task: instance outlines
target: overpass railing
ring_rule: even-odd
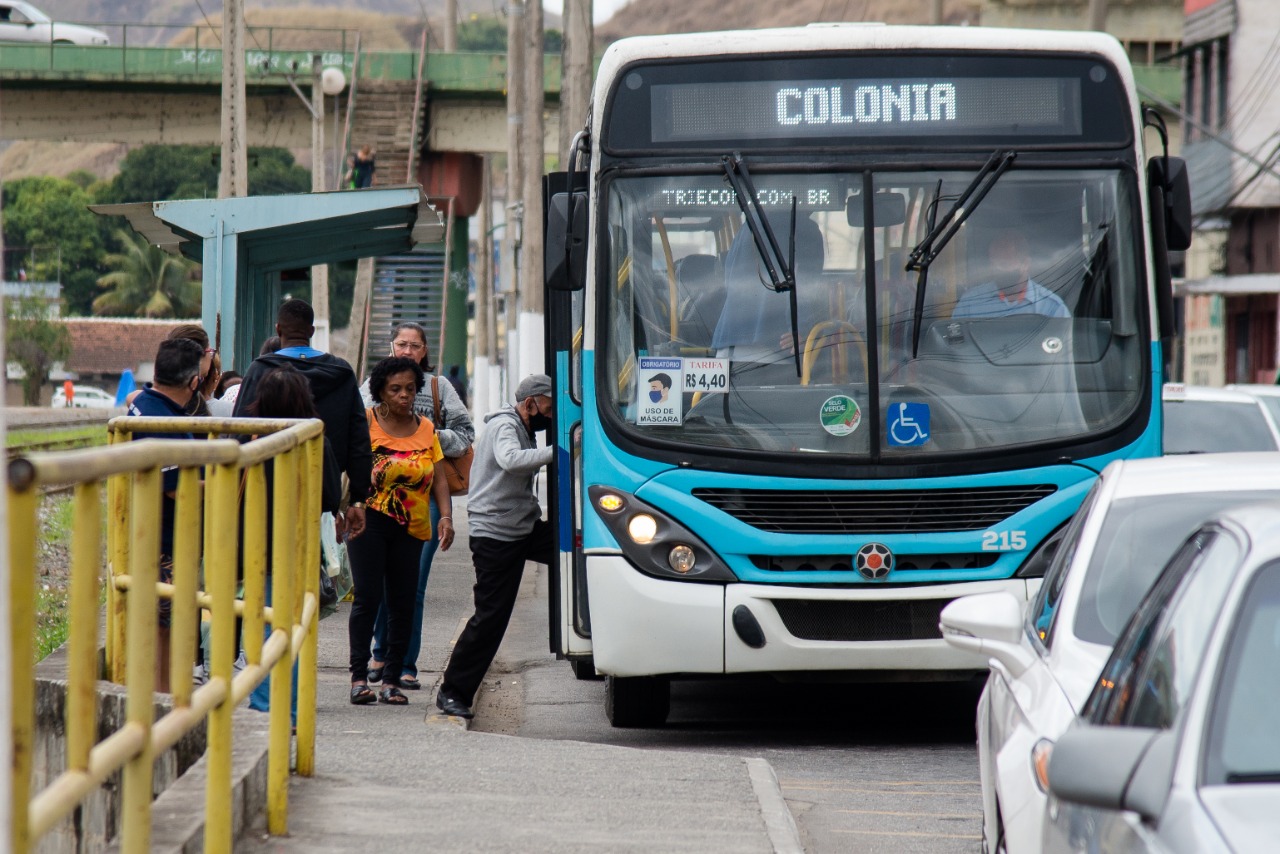
[[[299,661],[296,772],[307,777],[314,773],[320,507],[323,424],[317,420],[116,417],[109,424],[109,447],[20,457],[9,462],[12,678],[14,753],[12,851],[24,854],[95,790],[121,771],[120,843],[124,852],[146,852],[150,845],[154,759],[207,719],[205,852],[232,851],[232,712],[270,674],[267,814],[269,833],[287,833],[292,661]],[[38,792],[31,792],[35,725],[33,651],[38,504],[41,487],[74,483],[65,722],[67,768]],[[104,480],[106,485],[106,679],[126,685],[126,723],[98,741],[96,710]],[[155,720],[159,599],[171,601],[169,674],[173,709]],[[163,470],[178,468],[174,502],[173,581],[159,583]],[[196,690],[191,679],[201,607],[211,613],[210,681]],[[237,614],[243,617],[243,647],[249,665],[235,675],[233,665],[241,644],[234,634]],[[207,435],[208,439],[128,439],[140,432]],[[256,437],[245,443],[221,437],[230,434]],[[274,607],[265,606],[268,575]],[[238,575],[243,576],[243,594],[237,595]]]
[[[174,83],[198,85],[221,85],[222,53],[216,42],[201,40],[199,44],[183,47],[122,44],[96,46],[4,44],[0,49],[0,78],[8,80],[53,80],[110,83]],[[423,61],[415,51],[361,51],[358,68],[361,79],[416,81],[420,62],[425,61],[424,83],[437,95],[505,98],[506,54],[476,52],[428,53]],[[323,65],[343,68],[350,76],[355,68],[355,39],[334,47],[317,46],[309,48],[256,47],[251,40],[246,53],[246,86],[285,86],[287,75],[310,81],[312,55],[320,54]],[[561,73],[560,56],[547,54],[544,63],[544,89],[550,98],[558,97]]]

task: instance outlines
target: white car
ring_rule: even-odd
[[[1246,393],[1258,398],[1277,425],[1280,425],[1280,385],[1254,384],[1229,384],[1225,386],[1226,390]]]
[[[1121,630],[1166,561],[1194,527],[1218,510],[1256,500],[1280,500],[1280,455],[1259,453],[1200,455],[1114,462],[1106,467],[1064,532],[1039,589],[1024,609],[1009,593],[979,594],[958,599],[942,610],[940,627],[944,638],[955,647],[989,656],[991,673],[979,702],[976,726],[984,813],[984,850],[990,852],[1039,852],[1045,813],[1046,761],[1053,744],[1081,710]]]
[[[102,389],[90,386],[80,385],[73,385],[72,408],[81,408],[108,409],[116,407],[115,396]],[[66,408],[66,401],[63,389],[59,387],[53,395],[51,408]]]
[[[0,0],[0,42],[47,44],[68,44],[88,46],[103,46],[111,43],[108,35],[101,30],[81,25],[55,22],[33,5],[19,0]]]
[[[1280,450],[1280,431],[1267,406],[1257,396],[1236,390],[1169,383],[1163,386],[1164,454],[1177,454]]]
[[[1280,505],[1273,503],[1231,509],[1202,524],[1178,549],[1120,637],[1080,717],[1053,748],[1048,771],[1050,793],[1043,852],[1107,852],[1111,854],[1221,854],[1276,851],[1280,845],[1280,731],[1276,724],[1280,685],[1275,666],[1280,655]]]

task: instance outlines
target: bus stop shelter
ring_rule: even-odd
[[[420,244],[442,242],[446,228],[417,185],[404,186],[278,196],[259,196],[91,206],[94,213],[124,216],[135,230],[153,244],[202,264],[202,324],[221,352],[223,370],[244,370],[257,354],[261,340],[273,333],[277,307],[290,282],[286,281],[288,272],[317,265],[408,251]]]

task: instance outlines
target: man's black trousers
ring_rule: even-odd
[[[550,523],[539,520],[530,534],[516,542],[473,536],[469,540],[476,577],[473,589],[475,610],[457,642],[443,677],[440,692],[470,705],[501,643],[513,610],[526,560],[547,564],[553,559],[554,543]]]

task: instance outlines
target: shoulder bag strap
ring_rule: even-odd
[[[434,419],[434,424],[437,430],[443,428],[441,421],[441,407],[439,389],[438,376],[433,375],[431,379],[431,383],[433,395]]]

